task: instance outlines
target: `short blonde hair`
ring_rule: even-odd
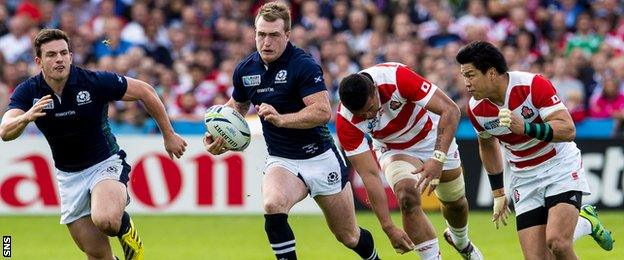
[[[285,4],[280,2],[272,2],[262,5],[255,19],[255,24],[261,16],[267,21],[270,22],[276,21],[278,19],[284,19],[284,31],[287,32],[291,30],[291,19],[289,7]]]

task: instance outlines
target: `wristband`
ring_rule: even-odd
[[[553,138],[553,130],[551,126],[547,123],[531,123],[525,122],[524,125],[524,134],[528,136],[533,137],[539,140],[543,140],[548,142],[552,140]]]
[[[503,172],[499,172],[501,173],[493,174],[488,173],[488,176],[491,187],[492,190],[496,190],[504,187],[504,183]]]
[[[431,157],[431,158],[443,164],[444,164],[447,158],[446,152],[445,154],[444,152],[437,150],[436,149]]]

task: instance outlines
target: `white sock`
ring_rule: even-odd
[[[451,236],[452,240],[457,247],[461,250],[465,248],[469,244],[470,240],[468,239],[467,230],[467,224],[466,226],[461,228],[457,228],[450,226],[447,221],[447,225],[450,231]]]
[[[421,260],[434,260],[441,259],[440,249],[439,248],[438,240],[439,239],[435,238],[434,239],[426,241],[423,242],[415,246],[415,250],[419,255]]]
[[[592,230],[591,222],[585,218],[583,217],[578,217],[578,220],[575,229],[573,239],[575,241],[582,236],[591,234]]]

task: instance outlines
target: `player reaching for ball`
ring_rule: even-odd
[[[494,197],[494,208],[493,219],[497,228],[506,221],[509,211],[503,183],[503,162],[500,150],[499,141],[503,144],[505,155],[511,169],[511,187],[515,206],[518,235],[525,259],[577,259],[573,247],[573,240],[589,233],[604,250],[612,250],[614,240],[598,219],[594,207],[589,205],[581,206],[582,195],[590,193],[582,164],[581,154],[573,140],[575,136],[575,127],[570,115],[558,96],[551,82],[541,75],[517,71],[509,71],[503,53],[489,42],[476,41],[464,46],[456,56],[469,93],[472,97],[469,102],[468,115],[478,135],[480,156],[489,177]]]
[[[163,105],[152,87],[145,82],[111,73],[87,70],[72,65],[72,54],[69,48],[69,39],[63,31],[55,29],[42,29],[34,39],[35,61],[42,72],[18,85],[11,97],[10,103],[0,125],[0,136],[4,142],[18,138],[29,123],[34,122],[46,138],[51,148],[55,164],[61,203],[61,224],[66,224],[74,241],[89,259],[115,259],[107,236],[118,237],[127,259],[143,259],[144,248],[135,225],[124,209],[129,202],[126,185],[129,179],[130,166],[125,162],[126,153],[119,148],[109,126],[106,112],[109,102],[115,100],[133,101],[140,100],[156,121],[163,134],[165,149],[171,157],[180,157],[184,153],[186,142],[174,132]]]
[[[336,124],[338,138],[352,165],[362,178],[374,211],[382,226],[397,252],[404,253],[415,249],[422,259],[440,259],[440,253],[438,241],[432,225],[421,208],[421,193],[434,191],[442,203],[442,211],[448,226],[444,233],[445,240],[455,248],[464,259],[483,259],[481,253],[468,238],[468,204],[465,194],[464,181],[458,149],[454,137],[461,113],[456,104],[437,87],[401,63],[382,63],[346,77],[342,80],[339,87],[340,104]],[[397,198],[403,221],[403,230],[396,227],[390,217],[386,197],[379,174],[378,161],[386,178]],[[371,152],[366,134],[373,139],[375,153]]]
[[[287,220],[290,209],[309,194],[313,197],[323,211],[330,230],[340,242],[357,253],[363,259],[378,259],[372,236],[368,231],[357,226],[352,191],[347,178],[346,165],[334,144],[326,124],[331,116],[330,104],[321,68],[309,55],[289,42],[291,23],[289,9],[284,3],[272,2],[263,5],[255,19],[255,36],[257,51],[246,58],[237,66],[233,76],[234,90],[231,98],[226,105],[233,107],[243,115],[247,113],[250,104],[254,104],[260,117],[269,155],[266,161],[262,185],[263,205],[265,213],[265,229],[271,247],[277,259],[296,259],[295,246],[295,237]],[[208,134],[204,139],[206,149],[213,154],[220,154],[226,151],[222,137],[213,139]]]

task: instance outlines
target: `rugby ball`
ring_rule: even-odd
[[[222,137],[224,140],[224,146],[230,150],[241,151],[245,149],[250,144],[250,129],[244,117],[234,109],[228,106],[222,105],[216,105],[207,109],[205,115],[205,125],[208,133],[214,137]]]

